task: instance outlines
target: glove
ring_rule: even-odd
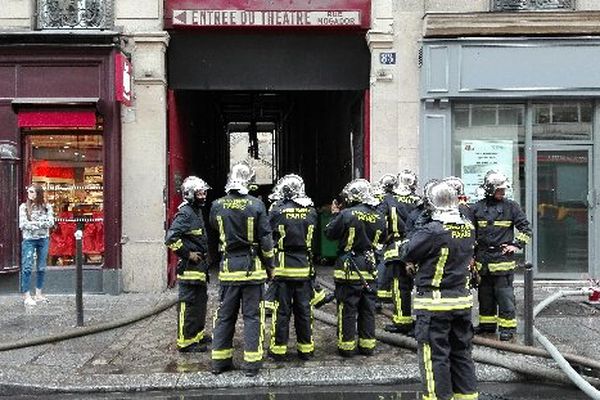
[[[513,254],[520,249],[517,246],[509,244],[502,244],[501,247],[502,254]]]
[[[190,261],[191,261],[194,263],[198,263],[200,262],[202,258],[202,254],[199,252],[190,252],[188,257]]]
[[[407,274],[411,277],[413,277],[416,275],[417,269],[414,263],[406,263],[406,266],[405,266]]]

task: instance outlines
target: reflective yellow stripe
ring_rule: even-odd
[[[487,227],[488,223],[487,221],[483,220],[478,220],[477,223],[478,226],[484,228],[482,227]]]
[[[366,349],[374,349],[376,346],[376,339],[367,339],[359,338],[359,342],[358,343],[359,347]]]
[[[432,286],[438,288],[439,288],[443,277],[444,268],[448,258],[449,249],[446,247],[442,247],[440,250],[440,254],[437,262],[434,276],[432,280]]]
[[[254,219],[253,217],[249,217],[247,220],[247,237],[249,242],[252,243],[254,242]]]
[[[269,349],[271,353],[278,355],[285,355],[287,352],[287,345],[277,345],[271,344],[270,348]],[[274,340],[274,337],[271,339]]]
[[[324,289],[322,289],[318,291],[313,289],[313,295],[310,301],[310,305],[313,306],[319,302],[325,299],[326,294]]]
[[[335,279],[344,280],[355,280],[359,281],[360,277],[357,272],[353,271],[349,271],[347,272],[338,269],[334,271],[334,277]],[[361,274],[362,274],[364,279],[368,281],[372,280],[376,279],[375,278],[370,272],[361,270]]]
[[[280,224],[278,227],[279,234],[280,236],[278,240],[278,249],[282,251],[284,250],[284,239],[286,235],[285,226]]]
[[[314,352],[314,342],[312,342],[307,344],[303,343],[297,343],[297,350],[302,353],[310,353]]]
[[[472,307],[473,301],[472,295],[462,297],[454,298],[422,298],[416,297],[413,302],[413,308],[417,309],[433,311],[446,311],[462,309],[467,309]]]
[[[219,274],[219,280],[224,281],[240,281],[238,282],[247,281],[254,281],[263,279],[267,279],[267,275],[265,270],[259,270],[257,271],[251,271],[251,275],[247,275],[247,271],[235,271],[231,272],[221,271]]]
[[[231,359],[233,355],[233,350],[231,347],[230,349],[212,350],[211,354],[211,358],[214,360],[224,360]]]
[[[411,316],[404,316],[402,309],[401,291],[399,287],[399,282],[398,278],[394,278],[393,281],[392,290],[394,302],[394,313],[392,317],[392,323],[400,325],[412,324],[413,321]]]
[[[199,229],[191,230],[188,232],[188,234],[196,236],[198,236],[202,235],[203,230],[200,227]]]
[[[306,248],[310,250],[312,246],[312,244],[314,233],[315,226],[313,225],[309,225],[308,228],[306,239]]]
[[[264,304],[261,302],[259,305],[259,320],[260,322],[259,327],[259,331],[258,346],[257,351],[251,352],[253,351],[244,351],[244,361],[249,363],[262,361],[263,355],[264,341],[265,319],[265,313]]]
[[[168,248],[174,251],[179,250],[182,246],[183,248],[183,243],[181,239],[179,239],[173,243],[167,245]]]
[[[183,274],[178,274],[177,277],[180,280],[197,280],[206,281],[206,275],[204,272],[196,271],[183,271]]]
[[[499,327],[506,328],[516,328],[517,326],[517,319],[506,319],[499,317],[498,316],[497,321]]]
[[[483,269],[483,264],[479,262],[475,262],[475,266],[477,271],[481,271],[482,267]]]
[[[392,232],[394,235],[395,237],[397,233],[398,235],[398,222],[397,211],[395,207],[392,207],[390,211],[391,211]]]
[[[530,236],[528,234],[521,232],[519,232],[516,236],[516,240],[518,240],[522,242],[528,244],[530,240]]]
[[[379,243],[380,237],[382,232],[380,231],[382,230],[376,230],[372,244],[374,245],[372,246],[377,246]]]
[[[502,227],[511,227],[513,222],[510,220],[496,220],[498,221],[494,221],[493,225],[495,226]]]
[[[286,352],[287,346],[284,345],[280,346],[277,345],[275,340],[276,334],[276,329],[278,321],[278,313],[279,301],[274,301],[272,302],[268,302],[272,304],[271,323],[271,334],[270,343],[269,347],[271,352],[275,354],[285,354]],[[281,352],[281,348],[283,348],[283,352]]]
[[[266,251],[261,249],[263,257],[267,258],[271,258],[274,257],[274,250],[273,249]]]
[[[219,243],[220,241],[219,249],[222,253],[226,251],[226,247],[227,245],[225,232],[223,218],[222,220],[222,216],[218,216],[216,217],[218,226],[219,234]]]
[[[388,250],[385,252],[384,253],[384,260],[387,260],[399,256],[399,252],[397,247],[393,247],[395,248]]]
[[[488,268],[490,272],[508,271],[516,268],[516,262],[514,261],[508,261],[510,262],[490,263],[488,264]]]
[[[497,318],[494,314],[494,316],[490,316],[480,315],[479,318],[479,323],[482,324],[496,324],[497,322]]]
[[[383,298],[387,299],[388,298],[392,298],[392,292],[388,290],[377,290],[376,295],[379,298]]]
[[[356,340],[351,341],[347,341],[347,342],[343,340],[343,313],[344,303],[340,302],[338,305],[338,322],[337,326],[338,332],[338,347],[340,350],[353,351],[356,347]]]
[[[285,265],[285,252],[283,251],[279,251],[278,254],[278,263],[281,268],[283,268]]]
[[[196,343],[199,343],[204,337],[204,331],[200,331],[194,338],[189,339],[179,338],[178,336],[177,343],[177,347],[180,348],[184,348]]]
[[[478,393],[462,394],[458,393],[454,393],[453,398],[453,400],[479,400]]]
[[[250,363],[254,362],[258,362],[262,360],[263,353],[262,351],[252,352],[248,351],[244,351],[244,361]]]
[[[428,394],[427,393],[428,398],[433,399],[437,398],[435,391],[435,381],[433,369],[432,364],[431,353],[431,349],[429,343],[422,343],[423,358],[423,362],[425,373],[425,378],[427,390]]]
[[[179,342],[185,340],[184,333],[185,313],[185,309],[186,307],[185,302],[180,302],[179,322],[178,329],[177,345],[179,346]]]
[[[308,267],[301,268],[293,267],[280,267],[274,269],[274,273],[276,277],[304,278],[310,276],[310,268]]]
[[[344,251],[348,252],[352,250],[355,234],[355,227],[350,227],[349,230],[348,237],[346,245],[344,249]]]

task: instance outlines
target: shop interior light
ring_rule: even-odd
[[[67,145],[66,145],[62,147],[65,149],[69,149],[71,147]]]

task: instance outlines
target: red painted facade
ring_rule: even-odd
[[[371,0],[165,0],[165,29],[172,29],[178,27],[173,25],[173,10],[239,10],[262,11],[359,11],[361,22],[359,27],[352,27],[362,29],[369,29],[371,22]],[[345,29],[338,26],[332,26],[327,29]],[[264,29],[277,29],[280,27],[264,27]]]
[[[106,250],[104,260],[104,268],[120,268],[121,247],[120,243],[121,217],[120,195],[121,173],[120,105],[116,102],[114,89],[115,67],[114,59],[116,52],[112,46],[91,48],[79,47],[37,47],[33,45],[29,47],[5,48],[0,56],[0,141],[9,141],[17,145],[20,160],[16,160],[16,185],[12,188],[19,193],[19,201],[23,201],[26,176],[24,134],[19,126],[19,122],[25,126],[45,126],[42,116],[47,115],[47,127],[57,126],[56,117],[68,115],[69,110],[60,104],[52,104],[52,99],[61,98],[80,99],[99,98],[98,104],[87,108],[76,116],[85,125],[89,125],[92,116],[102,120],[104,183],[104,220],[105,228],[104,239]],[[15,261],[10,250],[21,245],[19,235],[10,230],[0,228],[0,269]],[[0,202],[4,210],[3,221],[8,224],[17,224],[17,209],[12,204],[5,205]],[[0,181],[4,182],[14,178],[1,176]],[[32,99],[31,105],[22,99]],[[19,110],[28,114],[19,116]],[[18,101],[18,105],[13,104],[14,99]],[[9,170],[0,168],[0,172]]]

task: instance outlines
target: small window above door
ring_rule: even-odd
[[[592,124],[593,106],[592,102],[586,101],[573,101],[568,102],[538,103],[534,104],[533,135],[533,140],[592,140]]]

